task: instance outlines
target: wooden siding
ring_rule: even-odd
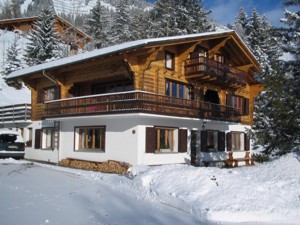
[[[66,100],[61,102],[57,109],[63,110],[71,109],[71,102],[66,99],[74,97],[82,97],[92,95],[92,87],[96,84],[107,84],[124,80],[132,81],[133,90],[151,93],[157,96],[164,96],[166,93],[166,79],[173,82],[177,82],[186,86],[192,89],[197,87],[202,99],[186,99],[184,100],[194,106],[190,108],[183,108],[184,112],[179,110],[177,103],[175,107],[165,107],[163,101],[168,104],[169,98],[162,98],[153,100],[148,108],[144,105],[139,111],[149,112],[154,109],[155,104],[161,105],[161,109],[155,109],[154,112],[170,115],[174,109],[181,111],[180,116],[185,116],[205,118],[206,114],[201,114],[201,110],[195,108],[197,104],[206,110],[213,110],[211,102],[203,103],[203,97],[208,90],[215,91],[219,97],[217,107],[226,109],[226,95],[229,94],[235,95],[249,99],[249,115],[243,115],[238,112],[238,119],[223,114],[224,118],[219,116],[211,119],[234,121],[240,122],[243,124],[253,124],[253,111],[255,98],[262,89],[262,86],[254,81],[253,75],[257,70],[257,65],[250,54],[245,51],[234,37],[229,35],[216,38],[212,36],[205,39],[191,41],[187,42],[183,41],[179,43],[175,42],[170,44],[158,44],[155,46],[147,46],[109,55],[84,60],[58,68],[48,69],[45,73],[57,83],[55,84],[41,72],[37,72],[26,77],[24,80],[31,89],[32,93],[33,120],[37,120],[47,116],[57,116],[54,112],[54,103],[47,104],[47,114],[44,104],[37,104],[37,91],[54,85],[59,85],[61,93],[61,98]],[[196,76],[192,77],[187,73],[186,66],[192,52],[200,47],[208,50],[208,60],[214,65],[232,70],[232,74],[233,80],[222,80],[215,76],[214,82],[210,76],[203,76],[197,71]],[[167,69],[165,65],[165,51],[174,54],[174,69]],[[82,102],[82,106],[74,103],[75,111],[77,114],[87,113],[87,104],[99,104],[97,103]],[[146,100],[142,98],[137,98],[134,103],[130,102],[127,106],[121,105],[119,111],[132,111],[137,105],[135,103]],[[224,54],[224,64],[213,62],[214,54]],[[81,92],[76,95],[70,91],[79,87]],[[109,106],[115,105],[121,103],[110,103]],[[114,113],[117,111],[112,110],[106,113]],[[96,111],[93,113],[104,113],[103,111]],[[130,104],[135,107],[130,109]],[[183,100],[177,99],[178,102]],[[118,96],[117,92],[114,96]],[[104,103],[98,103],[104,105]]]

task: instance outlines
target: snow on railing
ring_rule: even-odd
[[[31,104],[18,104],[16,105],[0,106],[0,122],[3,124],[7,123],[24,122],[30,122],[31,120]]]

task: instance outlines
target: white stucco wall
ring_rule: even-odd
[[[28,140],[28,128],[32,128],[32,146],[30,147],[27,146],[25,149],[25,158],[28,159],[53,163],[58,163],[59,155],[59,150],[56,148],[52,150],[40,149],[36,149],[34,148],[35,140],[35,130],[37,129],[41,129],[42,125],[42,121],[33,121],[32,124],[25,128],[24,127],[24,132],[25,140]]]
[[[34,149],[34,139],[32,148],[26,148],[26,158],[57,163],[60,160],[67,158],[82,159],[82,160],[97,161],[115,160],[129,163],[133,165],[141,164],[150,165],[157,165],[173,163],[185,163],[190,161],[190,144],[191,130],[196,130],[201,131],[203,128],[203,120],[197,119],[162,116],[151,114],[145,114],[138,113],[134,114],[127,114],[105,115],[82,117],[66,118],[54,119],[60,121],[59,144],[59,149],[49,150]],[[152,127],[154,126],[171,127],[188,130],[188,149],[187,153],[146,153],[145,149],[146,143],[146,127]],[[74,151],[74,129],[81,126],[106,126],[105,152],[79,151]],[[235,131],[245,131],[245,126],[232,123],[217,121],[205,121],[205,129],[218,130],[226,132]],[[200,155],[204,158],[209,156],[210,153],[200,153],[200,140],[197,151],[199,157],[196,161],[200,162]],[[33,132],[33,140],[34,138],[34,130],[41,127],[41,121],[37,121],[32,124]],[[222,152],[216,152],[214,157],[226,157],[226,153]],[[244,152],[239,153],[244,155]]]

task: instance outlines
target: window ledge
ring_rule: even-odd
[[[177,154],[182,152],[161,152],[155,151],[155,154]]]
[[[105,153],[105,151],[101,150],[74,150],[74,152],[87,153]]]

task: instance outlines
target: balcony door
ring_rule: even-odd
[[[205,102],[209,102],[215,104],[220,104],[220,101],[219,96],[217,91],[211,90],[207,90],[204,96],[204,100]]]

